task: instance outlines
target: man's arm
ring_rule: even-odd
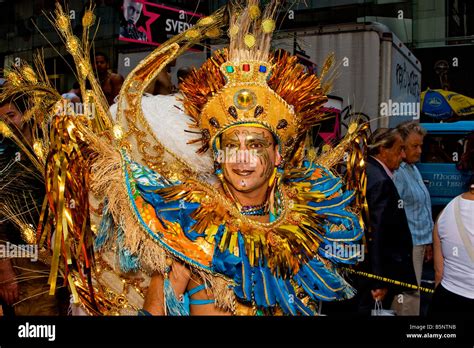
[[[368,247],[369,247],[368,253],[370,260],[372,274],[381,275],[385,274],[384,269],[384,265],[382,260],[382,256],[385,251],[384,248],[384,236],[387,231],[387,214],[392,214],[393,212],[389,211],[388,206],[390,191],[387,181],[380,181],[368,189],[367,196],[367,201],[369,206],[370,226]],[[383,300],[386,294],[387,290],[383,282],[378,281],[374,281],[372,288],[373,289],[372,294],[375,299]]]
[[[441,244],[438,232],[438,225],[436,221],[433,232],[433,255],[435,275],[435,286],[438,286],[442,279],[443,273],[443,268],[444,258],[442,254]]]
[[[424,260],[425,263],[430,262],[433,258],[433,244],[428,244],[425,249]]]
[[[152,278],[146,294],[143,309],[153,315],[165,315],[164,292],[164,277],[160,274],[154,274]],[[183,265],[177,262],[173,262],[171,271],[169,274],[169,278],[176,297],[178,298],[185,292],[189,282],[191,274],[190,270]]]
[[[0,299],[8,305],[12,305],[19,300],[19,290],[18,285],[16,282],[16,273],[15,273],[10,259],[0,259]]]
[[[117,74],[111,74],[110,80],[112,88],[112,99],[114,99],[119,93],[124,81],[124,79],[121,75]]]
[[[13,268],[11,261],[7,258],[0,258],[0,300],[4,302],[8,305],[12,305],[19,300],[19,290],[18,285],[16,282],[16,275]],[[4,244],[8,239],[6,230],[8,225],[4,223],[0,223],[0,244]]]

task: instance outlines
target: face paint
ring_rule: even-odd
[[[242,192],[251,192],[262,187],[267,186],[278,159],[277,148],[270,131],[264,129],[253,127],[234,127],[222,135],[221,142],[223,151],[230,152],[235,152],[236,156],[225,156],[226,159],[235,158],[235,161],[227,161],[221,164],[223,171],[225,181],[236,190]]]

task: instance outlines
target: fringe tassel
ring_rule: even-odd
[[[167,276],[165,277],[164,284],[164,294],[166,309],[166,314],[172,316],[189,316],[189,309],[185,306],[183,302],[178,299],[175,294],[170,281]]]
[[[104,206],[103,213],[99,228],[98,233],[94,241],[94,248],[97,252],[103,249],[105,245],[109,244],[110,241],[113,235],[114,229],[114,222],[112,216],[109,211],[108,207],[108,203],[107,198],[104,202]]]
[[[119,263],[121,271],[126,273],[131,272],[139,271],[140,263],[139,259],[136,255],[132,255],[131,251],[125,246],[124,239],[124,233],[123,229],[119,225],[117,232],[118,255],[119,259]]]

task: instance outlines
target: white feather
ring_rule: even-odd
[[[142,108],[144,116],[148,122],[156,137],[161,144],[179,157],[188,165],[209,182],[214,183],[217,179],[213,173],[213,160],[210,150],[200,155],[195,152],[200,148],[202,143],[188,144],[189,141],[200,137],[200,134],[196,134],[185,132],[185,130],[190,130],[191,118],[184,113],[184,108],[182,102],[177,99],[177,95],[151,95],[145,94],[142,99]],[[117,104],[113,104],[109,110],[116,120]]]

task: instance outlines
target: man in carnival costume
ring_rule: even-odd
[[[130,313],[180,315],[199,314],[270,315],[314,315],[318,313],[318,302],[348,299],[354,291],[338,272],[338,266],[355,263],[360,254],[338,252],[362,240],[360,188],[364,181],[361,153],[350,149],[359,148],[361,128],[353,124],[339,146],[317,157],[312,150],[307,157],[304,145],[307,131],[325,116],[317,110],[327,101],[320,78],[306,73],[295,57],[283,53],[271,54],[269,49],[279,2],[273,1],[262,10],[254,0],[244,6],[234,5],[229,19],[224,9],[202,19],[195,26],[162,45],[136,67],[124,82],[118,101],[109,114],[99,88],[88,68],[86,49],[77,49],[78,43],[66,29],[60,30],[81,74],[91,81],[92,90],[84,92],[98,104],[97,117],[88,123],[58,115],[53,118],[52,137],[62,129],[65,135],[48,151],[72,160],[58,168],[47,162],[46,181],[52,188],[63,170],[74,175],[66,176],[64,199],[83,203],[73,208],[57,204],[61,196],[51,194],[49,216],[50,221],[61,221],[61,213],[69,217],[55,236],[50,283],[54,284],[54,272],[64,272],[58,261],[72,262],[58,252],[63,243],[69,247],[78,268],[70,267],[66,276],[75,299],[90,314]],[[219,37],[224,24],[229,26],[230,45],[227,50],[216,52],[199,70],[193,70],[180,85],[183,100],[177,101],[174,96],[143,97],[143,92],[169,62],[201,39]],[[347,165],[346,184],[331,171],[348,151],[350,155]],[[60,28],[64,13],[59,8],[54,22]],[[72,180],[80,172],[85,178],[79,183]],[[84,189],[79,193],[67,187],[81,185]],[[114,286],[121,278],[125,286],[118,289]],[[91,262],[92,244],[95,250],[95,262]],[[69,231],[64,241],[57,235]]]

